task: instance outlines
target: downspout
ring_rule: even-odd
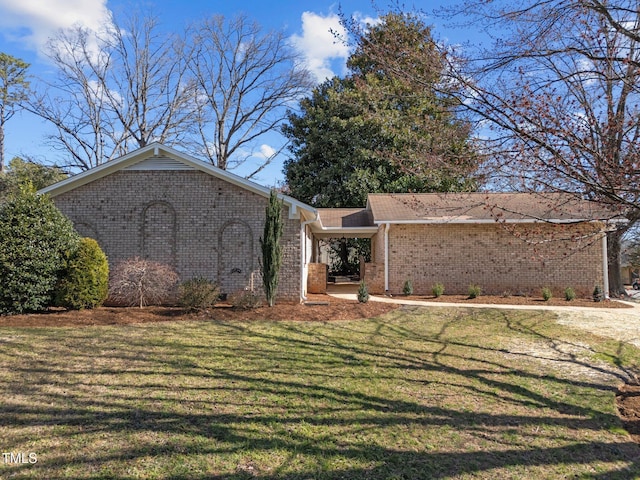
[[[388,294],[389,288],[389,234],[388,234],[390,227],[390,223],[386,223],[384,233],[384,249],[385,253],[384,262],[384,272],[385,294]]]
[[[603,234],[602,239],[603,277],[603,293],[605,299],[610,299],[610,289],[608,275],[608,253],[607,236],[606,231]]]
[[[305,274],[305,268],[307,252],[306,249],[306,226],[318,220],[319,218],[319,214],[316,210],[315,218],[305,221],[301,222],[300,241],[300,247],[301,258],[300,265],[301,269],[300,274],[300,297],[302,303],[307,300],[305,293],[305,285],[306,281]]]

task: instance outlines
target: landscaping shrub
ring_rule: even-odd
[[[413,293],[413,286],[412,281],[408,279],[408,280],[405,281],[403,288],[403,294],[407,296],[412,295]]]
[[[190,312],[197,311],[205,311],[215,306],[220,296],[220,291],[218,285],[205,278],[199,277],[184,282],[179,286],[178,293],[178,301],[180,305]]]
[[[279,281],[279,272],[282,262],[282,252],[281,239],[283,232],[284,225],[281,216],[283,201],[279,200],[276,192],[272,190],[270,196],[268,206],[266,207],[265,216],[264,232],[260,240],[262,256],[261,261],[261,270],[265,294],[268,305],[272,307],[275,303]]]
[[[593,293],[593,298],[594,302],[600,302],[604,300],[604,294],[601,287],[599,286],[595,286]]]
[[[79,238],[70,220],[61,213],[49,198],[25,189],[19,193],[12,195],[0,205],[0,314],[13,314],[31,311],[43,311],[51,305],[56,284],[72,253],[78,248]]]
[[[470,299],[478,298],[481,294],[481,288],[479,285],[473,284],[469,286],[468,291],[468,295]]]
[[[567,287],[564,292],[565,300],[567,301],[571,301],[575,299],[576,298],[576,294],[574,290],[570,287]]]
[[[445,289],[443,284],[441,283],[437,283],[433,285],[432,289],[432,293],[436,298],[441,297],[444,293]]]
[[[262,306],[262,300],[261,296],[254,292],[250,290],[241,290],[234,293],[229,296],[229,301],[233,307],[238,309],[245,310],[254,309]]]
[[[367,303],[369,300],[369,295],[367,286],[364,280],[363,279],[360,283],[359,288],[357,294],[357,298],[360,303]]]
[[[547,287],[543,287],[545,288],[542,288],[542,297],[544,301],[548,301],[553,297],[551,289]]]
[[[109,267],[106,256],[96,241],[90,238],[82,238],[78,248],[70,257],[64,275],[60,280],[56,290],[55,301],[57,305],[72,309],[93,308],[99,306],[106,300],[108,293]]]
[[[173,268],[165,264],[135,257],[121,262],[116,265],[111,273],[109,284],[109,299],[120,304],[131,306],[159,305],[168,302],[174,294],[176,285],[179,277]]]

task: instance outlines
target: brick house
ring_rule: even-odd
[[[317,264],[319,239],[348,237],[372,238],[372,261],[366,265],[364,275],[372,293],[401,293],[405,280],[412,280],[415,293],[428,293],[435,282],[443,283],[448,293],[465,293],[470,283],[479,284],[486,293],[528,293],[546,286],[557,289],[569,287],[589,293],[598,284],[607,288],[606,237],[604,233],[610,214],[587,202],[555,194],[469,194],[370,194],[365,209],[316,209],[283,194],[284,252],[278,297],[297,301],[305,298],[309,284],[321,291],[326,283],[326,267]],[[168,147],[155,143],[43,189],[72,221],[81,235],[96,238],[112,264],[136,255],[172,265],[183,280],[200,276],[216,281],[224,294],[247,289],[261,290],[259,244],[270,190]]]
[[[95,238],[106,253],[111,265],[125,259],[138,256],[168,264],[174,267],[183,280],[196,277],[205,277],[219,283],[222,292],[227,294],[246,289],[262,289],[259,266],[260,242],[270,190],[168,147],[155,143],[124,156],[59,182],[41,191],[50,195],[60,210],[71,219],[80,235]],[[283,261],[279,291],[281,298],[300,300],[303,290],[302,279],[307,277],[302,256],[304,222],[316,216],[315,209],[283,194],[284,208]]]
[[[369,194],[366,210],[378,232],[372,237],[371,291],[401,293],[405,280],[411,280],[415,292],[430,293],[434,283],[442,283],[450,294],[466,294],[470,284],[478,284],[487,294],[539,294],[541,287],[549,287],[559,293],[570,287],[583,294],[590,294],[597,284],[608,293],[606,230],[612,216],[611,212],[592,202],[577,200],[574,196],[554,193],[536,194],[510,193],[451,193],[447,194]]]

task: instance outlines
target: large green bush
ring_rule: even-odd
[[[47,196],[38,195],[34,192],[21,191],[0,205],[0,314],[10,314],[43,310],[50,306],[54,290],[60,274],[64,269],[68,260],[78,247],[79,238],[70,220],[61,213]]]
[[[93,308],[99,306],[106,300],[108,293],[109,268],[106,256],[96,241],[90,238],[82,238],[77,250],[72,254],[63,278],[60,280],[56,294],[56,304],[72,309]]]

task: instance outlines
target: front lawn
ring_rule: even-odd
[[[0,457],[0,478],[272,479],[563,478],[632,478],[640,476],[640,450],[623,429],[615,407],[615,390],[640,364],[640,352],[635,348],[559,326],[551,313],[458,309],[426,309],[405,307],[375,319],[331,322],[197,321],[116,326],[57,328],[0,328],[0,451],[14,455]]]

